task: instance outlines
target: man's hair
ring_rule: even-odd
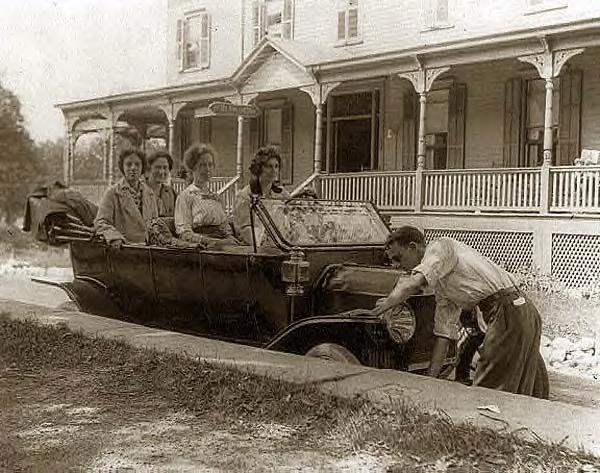
[[[173,160],[169,152],[165,150],[159,150],[150,154],[147,159],[147,163],[149,168],[151,168],[154,162],[159,159],[161,158],[165,158],[166,159],[168,164],[169,170],[172,170],[173,166]]]
[[[142,168],[142,175],[145,171],[147,166],[147,161],[146,156],[144,152],[138,149],[132,148],[128,148],[121,151],[118,161],[118,166],[121,172],[124,173],[124,162],[126,158],[132,155],[137,156],[141,160]]]
[[[396,243],[403,247],[408,247],[411,242],[424,245],[426,244],[424,235],[421,231],[414,227],[410,226],[404,226],[397,229],[391,233],[388,237],[386,241],[386,247],[388,247],[394,243]]]

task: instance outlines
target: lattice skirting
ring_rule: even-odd
[[[534,235],[530,232],[475,231],[463,230],[437,229],[425,229],[425,237],[427,242],[443,237],[449,237],[467,244],[506,269],[511,272],[523,269],[531,269],[533,266],[533,247]]]
[[[569,288],[578,288],[600,283],[600,235],[554,233],[552,237],[552,259],[551,266],[553,275]]]

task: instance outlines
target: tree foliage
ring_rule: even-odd
[[[21,112],[21,105],[17,96],[0,84],[0,219],[12,223],[22,211],[26,196],[31,187],[32,183],[38,180],[40,170],[33,141],[26,130],[24,118]]]

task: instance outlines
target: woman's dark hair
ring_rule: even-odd
[[[171,156],[168,151],[164,150],[159,150],[150,154],[147,159],[147,164],[149,168],[151,168],[154,162],[159,159],[161,158],[165,158],[166,159],[168,163],[169,169],[171,171],[173,167],[173,160]]]
[[[281,167],[281,157],[277,148],[273,146],[266,146],[258,149],[255,154],[251,162],[249,169],[252,175],[249,181],[250,188],[253,194],[261,195],[262,193],[259,178],[265,165],[272,159],[276,159]],[[281,193],[284,189],[276,183],[273,183],[271,191],[275,193]]]
[[[408,247],[411,242],[425,245],[425,239],[424,235],[421,231],[414,227],[410,226],[402,226],[391,233],[388,237],[386,241],[386,247],[390,246],[394,243],[396,243],[403,247]]]
[[[196,143],[191,146],[185,151],[184,156],[184,164],[188,171],[192,172],[196,164],[202,155],[209,154],[213,157],[213,164],[216,164],[217,158],[216,152],[214,148],[209,144],[200,143]]]
[[[137,149],[131,148],[129,149],[122,150],[119,156],[118,162],[118,166],[122,174],[124,174],[124,160],[128,157],[132,155],[136,156],[140,159],[142,164],[142,168],[141,172],[144,173],[147,167],[147,161],[146,156],[144,152]]]

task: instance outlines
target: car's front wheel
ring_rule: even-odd
[[[343,346],[335,343],[321,343],[313,347],[306,352],[305,356],[313,357],[325,360],[360,365],[360,362],[353,353]]]

